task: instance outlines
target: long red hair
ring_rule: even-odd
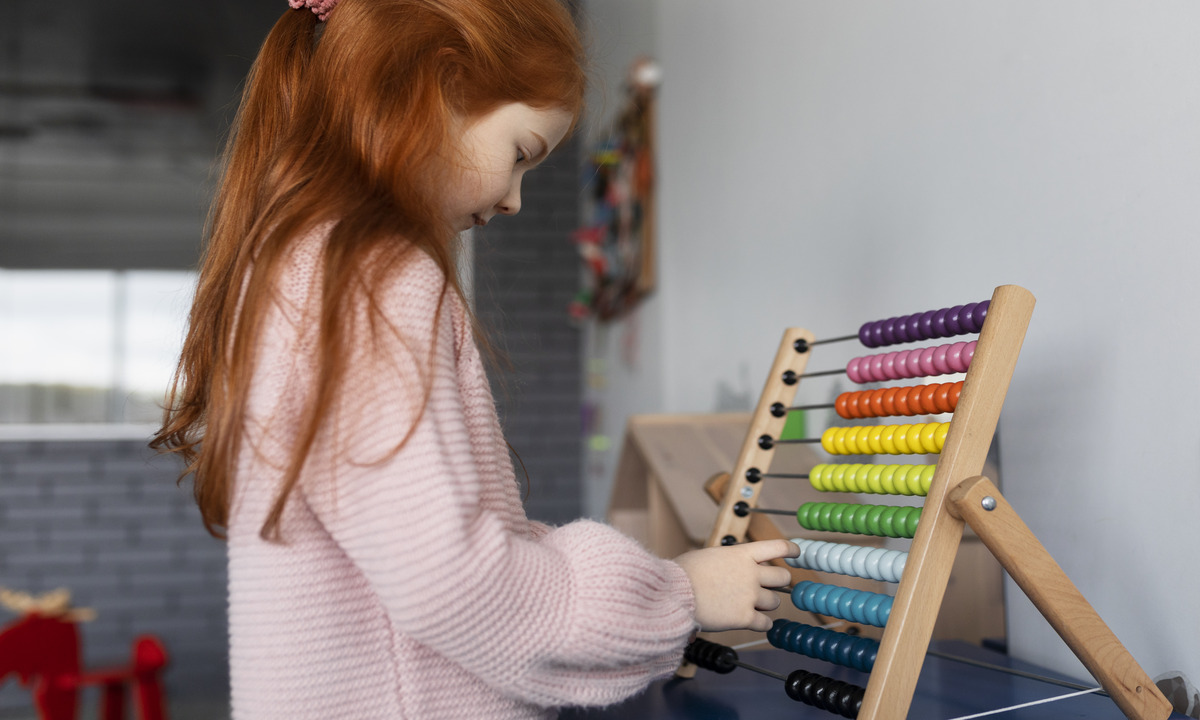
[[[323,256],[317,380],[276,501],[260,532],[264,538],[279,539],[279,520],[346,371],[341,353],[350,333],[343,320],[355,302],[365,301],[377,317],[376,290],[410,252],[423,251],[440,265],[448,285],[461,295],[455,270],[454,231],[442,216],[437,195],[438,181],[456,156],[455,119],[479,117],[508,102],[522,102],[538,108],[563,108],[579,118],[584,92],[583,52],[570,14],[555,0],[342,0],[324,23],[309,10],[287,10],[271,30],[251,70],[224,157],[223,175],[209,217],[206,247],[182,352],[166,402],[163,425],[150,443],[152,448],[181,455],[184,465],[181,481],[191,474],[195,496],[207,531],[221,538],[227,524],[259,329],[284,256],[295,239],[318,224],[334,222]]]

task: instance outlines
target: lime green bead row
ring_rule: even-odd
[[[817,490],[828,492],[848,492],[916,496],[927,496],[937,466],[931,465],[828,464],[824,463],[814,466],[809,473],[810,484]]]
[[[815,531],[838,532],[898,538],[910,538],[914,536],[921,512],[920,507],[851,504],[841,503],[804,503],[797,509],[797,520],[802,527]]]
[[[821,445],[828,453],[837,455],[860,454],[908,454],[941,453],[950,424],[932,422],[900,425],[837,427],[828,429],[821,435]]]

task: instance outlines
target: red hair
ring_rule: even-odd
[[[414,251],[424,251],[440,265],[448,285],[461,295],[455,270],[454,231],[441,215],[436,182],[456,155],[455,120],[477,118],[506,103],[520,102],[539,108],[562,108],[579,118],[584,92],[583,53],[572,19],[557,0],[343,0],[322,24],[310,10],[287,10],[270,32],[252,68],[224,157],[224,173],[211,210],[205,251],[185,342],[165,407],[163,424],[150,447],[180,455],[186,464],[180,480],[190,475],[205,527],[219,538],[226,528],[258,333],[284,256],[296,238],[320,223],[334,222],[323,256],[317,381],[275,503],[260,532],[264,538],[278,539],[281,514],[346,371],[340,352],[351,332],[343,321],[354,303],[365,300],[377,320],[376,288]]]

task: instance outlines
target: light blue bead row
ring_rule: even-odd
[[[794,537],[792,541],[801,548],[799,557],[786,559],[787,564],[795,567],[868,579],[884,582],[899,582],[908,556],[907,552],[842,543],[835,543]]]

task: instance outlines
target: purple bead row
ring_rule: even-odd
[[[865,323],[860,329],[858,335],[862,345],[871,348],[979,332],[986,317],[990,301],[984,301]]]
[[[902,351],[895,351],[876,355],[856,357],[847,364],[846,371],[850,379],[857,383],[878,382],[901,379],[966,372],[973,356],[978,341],[971,341]]]

